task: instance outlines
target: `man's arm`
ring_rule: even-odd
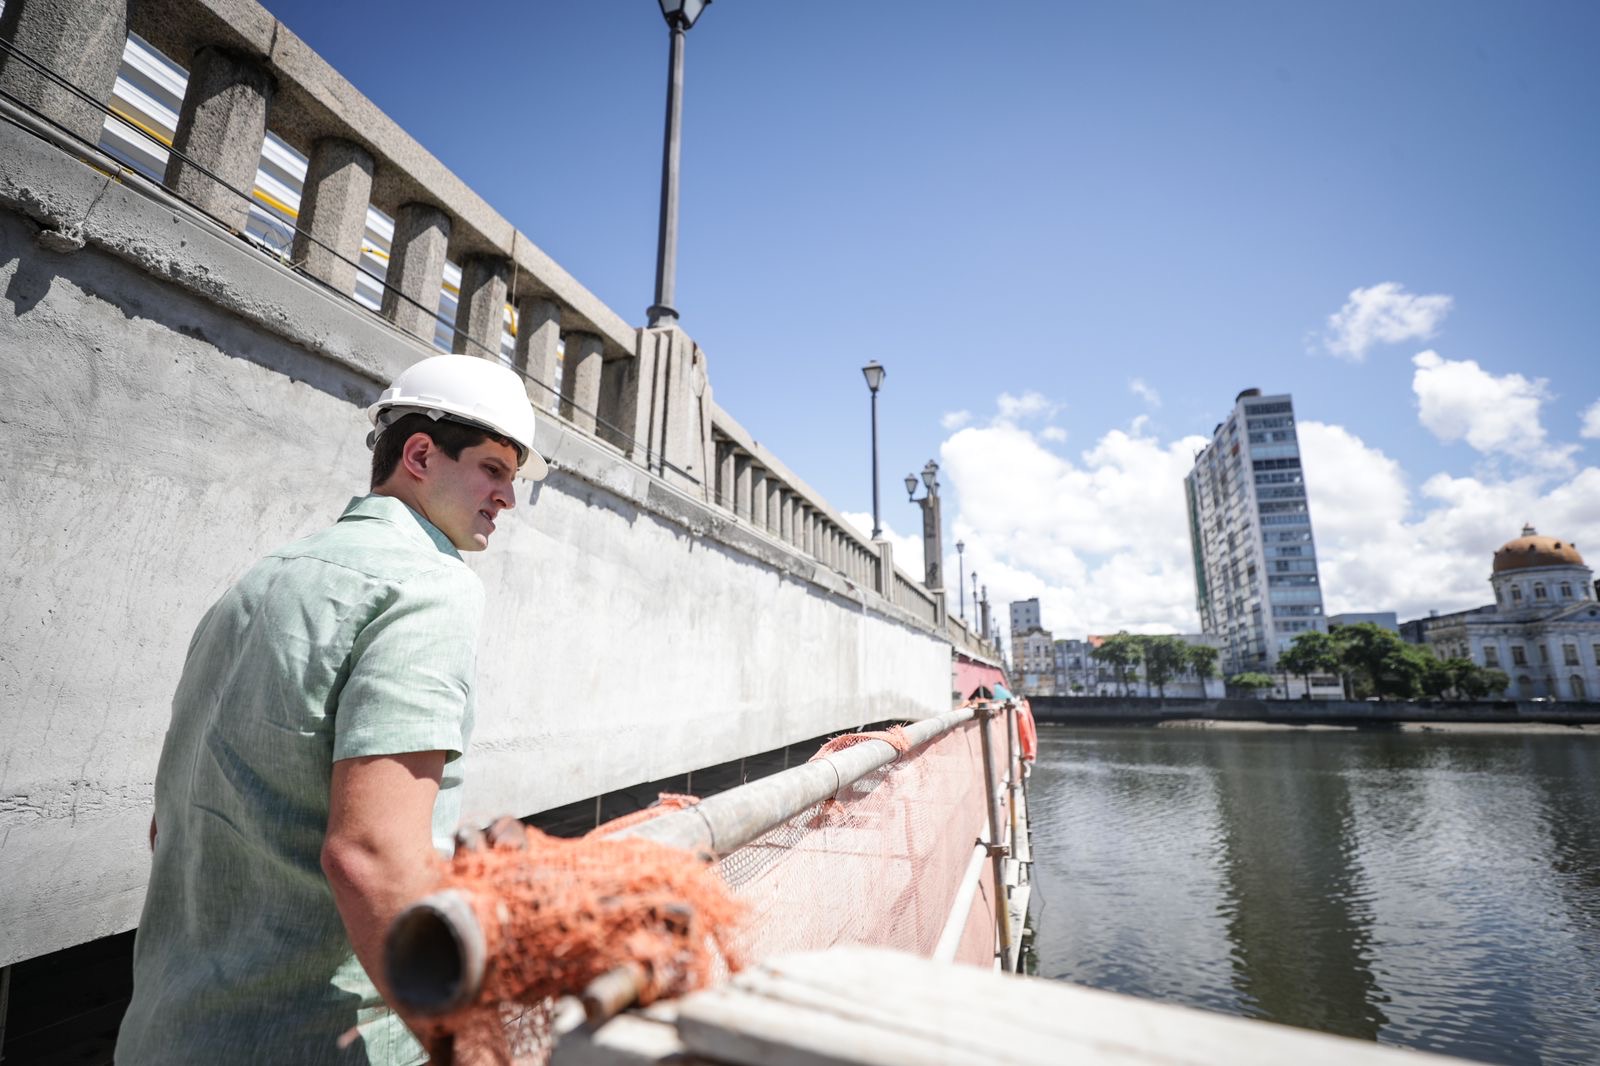
[[[431,890],[435,879],[431,821],[447,753],[434,751],[343,759],[333,763],[328,828],[321,854],[321,864],[357,958],[387,1002],[393,1007],[382,962],[383,943],[389,926],[400,910]]]

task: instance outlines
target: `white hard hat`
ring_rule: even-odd
[[[415,412],[480,426],[512,440],[521,460],[519,475],[533,481],[545,479],[549,466],[534,448],[535,415],[522,380],[512,369],[492,360],[475,356],[442,354],[423,359],[404,370],[366,411],[375,428],[368,444],[399,416]]]

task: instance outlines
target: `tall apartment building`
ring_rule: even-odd
[[[1262,395],[1258,388],[1241,392],[1229,417],[1215,428],[1212,440],[1198,455],[1185,483],[1200,618],[1204,633],[1221,638],[1220,666],[1225,674],[1273,669],[1280,654],[1300,632],[1326,629],[1307,494],[1290,395]]]
[[[1031,629],[1042,628],[1040,601],[1035,597],[1025,600],[1010,602],[1010,628],[1013,636]]]

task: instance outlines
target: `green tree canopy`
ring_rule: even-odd
[[[1279,657],[1278,664],[1283,670],[1301,676],[1305,681],[1308,696],[1310,691],[1310,675],[1314,673],[1338,673],[1341,663],[1341,657],[1339,645],[1329,634],[1318,631],[1309,631],[1296,636],[1290,647]]]
[[[1106,663],[1112,667],[1115,673],[1120,693],[1125,696],[1127,692],[1126,678],[1128,669],[1141,659],[1140,650],[1134,637],[1126,631],[1121,631],[1115,635],[1104,638],[1099,646],[1091,650],[1090,655],[1098,661]]]
[[[1244,672],[1232,676],[1228,680],[1228,684],[1234,688],[1243,690],[1248,694],[1253,694],[1259,690],[1272,687],[1275,683],[1272,677],[1258,672]]]
[[[1150,635],[1134,637],[1144,668],[1147,685],[1154,685],[1159,696],[1164,697],[1164,685],[1186,666],[1187,659],[1186,651],[1188,646],[1175,635]]]
[[[1219,655],[1219,649],[1206,645],[1188,645],[1186,651],[1187,665],[1202,682],[1217,675],[1217,662]]]
[[[1339,648],[1342,665],[1364,682],[1364,690],[1380,697],[1390,696],[1409,697],[1419,691],[1435,657],[1429,649],[1404,642],[1396,632],[1370,622],[1334,627],[1331,635]]]

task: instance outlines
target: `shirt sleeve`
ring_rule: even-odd
[[[414,576],[388,590],[376,615],[364,626],[353,643],[350,672],[338,698],[335,720],[333,760],[437,750],[459,755],[465,751],[472,720],[471,701],[484,596],[479,579],[464,567],[449,567]]]

